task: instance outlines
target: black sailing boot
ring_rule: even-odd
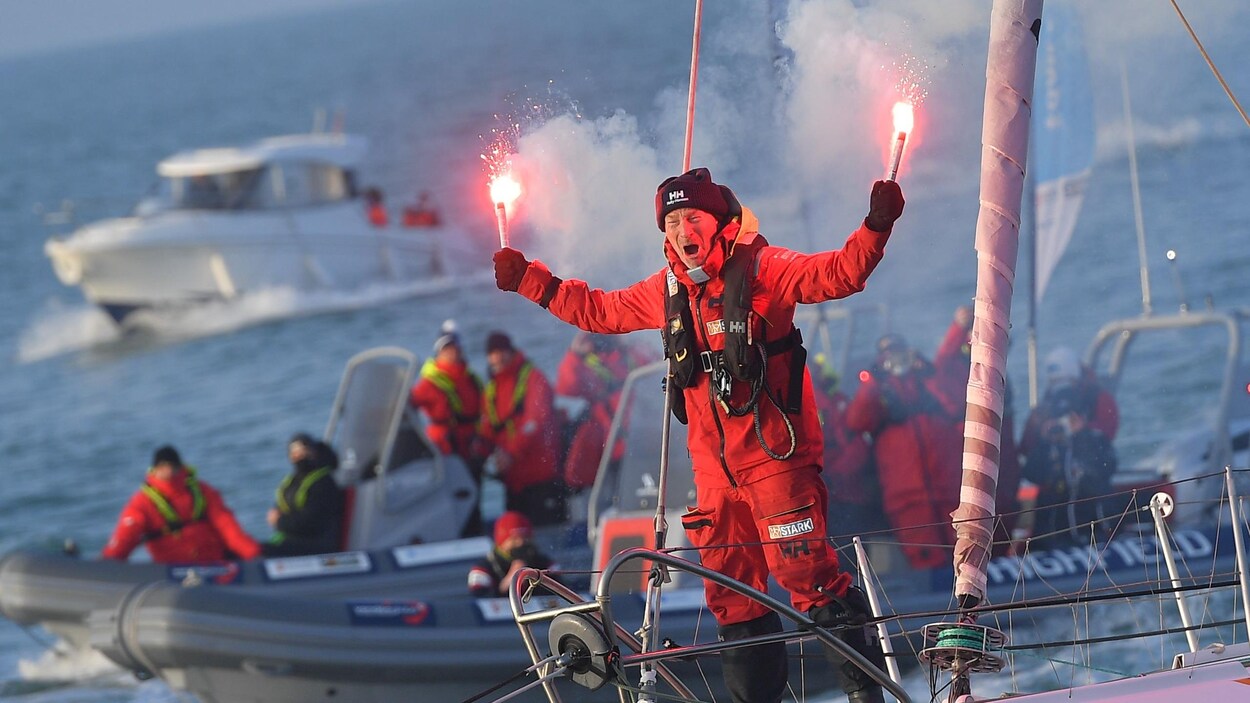
[[[721,656],[724,681],[734,703],[779,703],[786,688],[788,673],[786,647],[783,641],[721,651]],[[775,611],[745,622],[721,626],[719,632],[721,641],[729,641],[782,631],[781,619]]]
[[[885,670],[885,659],[874,630],[865,625],[870,615],[871,611],[863,592],[854,586],[849,586],[844,597],[809,611],[808,615],[817,625],[834,630],[834,634],[881,670]],[[861,669],[831,648],[826,648],[826,657],[834,667],[849,703],[884,703],[883,691],[880,685]]]

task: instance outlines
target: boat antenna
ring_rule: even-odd
[[[994,0],[991,14],[984,109],[979,207],[975,239],[978,263],[964,437],[960,505],[952,515],[956,534],[954,558],[955,594],[961,614],[958,622],[925,626],[927,645],[920,659],[951,674],[950,701],[969,692],[972,672],[1000,670],[1004,662],[998,651],[1005,640],[1001,632],[977,624],[973,609],[984,600],[988,577],[986,571],[993,535],[1006,378],[1008,338],[1018,245],[1024,175],[1026,169],[1036,63],[1042,22],[1042,0]]]
[[[664,384],[665,395],[661,439],[657,505],[654,523],[656,551],[665,550],[667,528],[666,509],[666,496],[669,465],[669,449],[671,442],[671,419],[675,395],[684,391],[676,386],[673,362],[670,358]],[[703,0],[696,0],[693,27],[691,63],[682,168],[682,174],[690,169],[700,46]],[[640,640],[642,653],[650,651],[656,637],[658,625],[658,607],[662,584],[670,579],[663,565],[653,564],[649,579]],[[657,673],[652,663],[648,662],[641,666],[639,703],[654,703]]]
[[[1037,407],[1039,400],[1037,313],[1038,304],[1037,297],[1038,282],[1037,277],[1038,235],[1036,209],[1037,196],[1035,190],[1036,185],[1031,172],[1026,171],[1024,192],[1028,195],[1029,206],[1026,210],[1022,224],[1026,225],[1029,233],[1029,291],[1028,318],[1026,342],[1028,389],[1028,404],[1030,409]]]
[[[1250,119],[1231,89],[1216,66],[1177,3],[1176,0],[1171,0],[1171,3],[1190,36],[1198,48],[1202,56],[1215,76],[1244,122],[1250,127]]]
[[[1178,253],[1173,249],[1169,249],[1166,253],[1166,259],[1168,260],[1174,283],[1177,289],[1180,300],[1180,311],[1183,313],[1189,311],[1189,305],[1185,288],[1177,266]]]
[[[1121,59],[1121,85],[1125,114],[1127,147],[1130,169],[1130,180],[1132,192],[1138,251],[1143,313],[1146,317],[1152,314],[1152,302],[1141,201],[1131,104],[1126,65]]]

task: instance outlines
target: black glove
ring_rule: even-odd
[[[879,180],[874,183],[870,198],[870,210],[865,220],[867,227],[876,232],[887,232],[892,228],[893,224],[903,212],[905,201],[899,185],[894,181]]]
[[[496,285],[501,290],[514,292],[518,290],[525,273],[529,265],[529,261],[517,250],[510,248],[502,248],[495,253],[493,257],[495,272]]]

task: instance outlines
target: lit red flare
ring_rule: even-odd
[[[511,175],[505,173],[497,176],[490,181],[490,192],[492,201],[498,205],[510,206],[521,193],[521,186]]]
[[[484,153],[480,155],[487,169],[490,197],[495,206],[501,248],[509,245],[507,211],[521,194],[521,185],[511,174],[512,157],[515,152],[515,144],[519,134],[519,125],[512,123],[505,129],[492,130],[494,138]]]
[[[491,197],[495,204],[497,223],[501,248],[509,247],[509,237],[507,215],[507,208],[514,202],[521,192],[520,184],[508,174],[503,174],[495,177],[490,184],[490,191]]]
[[[895,104],[892,111],[895,137],[891,153],[890,167],[888,172],[887,179],[892,181],[896,179],[908,135],[914,127],[914,111],[911,102],[901,101]]]

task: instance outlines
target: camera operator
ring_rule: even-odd
[[[1047,414],[1049,418],[1042,427],[1040,440],[1028,453],[1023,471],[1025,477],[1037,485],[1039,490],[1034,525],[1035,544],[1045,545],[1065,540],[1088,541],[1091,535],[1090,528],[1081,526],[1105,517],[1103,501],[1096,499],[1111,492],[1111,477],[1117,468],[1117,459],[1110,441],[1105,434],[1091,425],[1087,416],[1071,391],[1062,390],[1048,399]],[[1105,529],[1095,524],[1094,530]]]
[[[533,568],[543,570],[558,570],[559,566],[534,546],[532,524],[521,512],[507,511],[500,516],[494,525],[494,547],[489,555],[475,564],[468,573],[468,588],[471,595],[484,598],[506,596],[515,573],[522,568]]]

